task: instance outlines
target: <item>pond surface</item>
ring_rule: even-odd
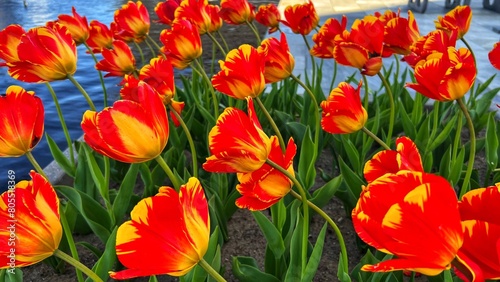
[[[45,25],[47,21],[55,20],[61,14],[71,14],[71,9],[73,5],[79,15],[87,17],[88,22],[94,19],[108,25],[113,19],[114,11],[128,1],[120,0],[88,0],[84,1],[70,0],[65,1],[47,0],[27,0],[27,8],[23,4],[23,0],[0,0],[0,30],[11,24],[18,23],[26,30],[33,27]],[[66,143],[52,98],[45,84],[29,84],[18,81],[10,77],[7,73],[7,68],[0,68],[0,94],[4,94],[9,85],[19,85],[28,90],[32,91],[43,100],[45,111],[45,133],[51,136],[62,149],[66,149]],[[88,105],[81,93],[67,80],[50,83],[55,90],[73,141],[82,135],[80,124],[83,113],[88,109]],[[98,110],[103,108],[103,93],[97,71],[94,67],[94,62],[91,56],[85,53],[85,46],[78,46],[78,63],[75,78],[90,95]],[[15,171],[16,182],[25,179],[29,179],[28,173],[32,168],[26,157],[22,156],[18,158],[0,158],[0,191],[7,190],[7,177],[9,169]],[[43,168],[52,161],[52,157],[44,137],[32,152],[38,162]],[[108,100],[112,101],[117,99],[119,89],[116,85],[120,82],[119,78],[108,77],[104,79],[108,90]],[[156,1],[143,1],[151,13]]]

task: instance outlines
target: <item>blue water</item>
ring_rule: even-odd
[[[86,17],[89,22],[94,19],[98,20],[108,25],[113,19],[113,12],[127,1],[111,0],[88,0],[84,1],[78,0],[59,1],[55,0],[27,0],[28,7],[24,7],[23,0],[0,0],[0,30],[11,24],[16,23],[22,25],[25,30],[34,27],[44,25],[47,21],[54,20],[61,14],[71,14],[71,7],[74,6],[79,14]],[[0,68],[0,93],[4,94],[9,85],[19,85],[28,90],[34,91],[43,101],[45,109],[45,133],[51,136],[63,150],[67,147],[66,143],[52,98],[45,84],[29,84],[18,81],[8,76],[6,68]],[[80,124],[83,113],[88,109],[88,104],[80,92],[68,81],[58,81],[51,83],[60,102],[72,140],[79,138],[82,134]],[[75,78],[89,94],[99,110],[103,108],[103,93],[97,72],[94,67],[94,62],[91,56],[85,53],[85,46],[78,46],[78,63]],[[26,157],[22,156],[18,158],[0,158],[0,191],[7,190],[7,177],[9,169],[15,171],[16,181],[29,179],[28,173],[32,168]],[[53,160],[44,137],[32,152],[38,162],[43,168]],[[104,78],[110,101],[116,100],[119,89],[116,85],[120,82],[119,78]]]

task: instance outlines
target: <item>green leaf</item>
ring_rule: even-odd
[[[351,282],[351,278],[350,278],[349,274],[343,271],[344,267],[344,262],[342,256],[339,255],[339,261],[338,265],[337,276],[341,282]]]
[[[301,281],[312,281],[316,272],[318,268],[323,251],[324,243],[326,232],[328,226],[326,222],[317,237],[316,242],[308,262],[307,263],[304,276]]]
[[[232,271],[235,277],[241,282],[253,282],[257,281],[262,282],[279,282],[280,280],[273,276],[260,270],[259,269],[256,262],[254,258],[250,257],[238,256],[237,257],[233,257],[232,262]]]
[[[63,152],[58,146],[54,140],[47,134],[45,134],[49,149],[54,159],[64,171],[67,174],[73,178],[75,177],[75,173],[76,169],[71,163],[71,161],[67,158]]]
[[[362,189],[362,185],[364,185],[365,184],[363,180],[354,172],[348,167],[342,159],[343,158],[339,158],[340,168],[342,176],[347,184],[354,195],[355,195],[357,199],[361,193]]]
[[[284,281],[287,282],[302,281],[302,263],[307,263],[302,261],[302,254],[301,256],[302,248],[302,238],[304,230],[303,227],[303,220],[304,220],[302,216],[298,210],[296,210],[297,214],[297,220],[296,227],[294,231],[291,239],[290,248],[290,260]]]
[[[305,136],[306,132],[306,126],[303,124],[296,122],[290,122],[286,123],[286,125],[287,128],[290,132],[294,139],[297,144],[302,144],[304,136]]]
[[[267,244],[271,250],[274,254],[276,259],[279,259],[283,254],[285,250],[285,246],[283,241],[282,236],[278,230],[270,220],[264,215],[260,212],[252,212],[253,217],[254,217],[267,241]]]
[[[324,185],[313,192],[313,197],[309,200],[317,206],[321,208],[323,207],[330,202],[331,199],[335,194],[342,183],[342,178],[340,175],[334,178],[333,178]]]
[[[116,239],[117,227],[115,227],[113,231],[110,235],[107,242],[106,241],[106,246],[104,252],[92,269],[103,281],[107,281],[109,277],[108,271],[115,265],[117,260],[116,251],[115,244],[116,246]],[[91,282],[91,278],[87,278],[85,282]]]
[[[498,156],[497,151],[499,144],[498,137],[496,133],[496,129],[495,112],[490,112],[486,130],[486,144],[485,148],[486,160],[488,165],[488,169],[491,171],[497,167],[498,163]]]
[[[89,167],[92,178],[101,194],[101,195],[105,195],[106,194],[103,190],[108,189],[104,176],[93,154],[92,149],[85,144],[82,144],[86,158],[86,161]]]
[[[358,151],[352,142],[347,135],[343,135],[342,134],[341,139],[343,146],[343,148],[350,162],[351,166],[354,171],[361,171],[361,164]]]
[[[451,182],[452,186],[456,186],[461,178],[462,173],[464,164],[465,153],[466,149],[462,147],[462,149],[460,150],[458,155],[453,163],[452,162],[450,173],[448,179]]]
[[[455,129],[457,120],[457,115],[454,115],[452,119],[448,121],[446,126],[441,130],[437,137],[434,138],[431,142],[426,151],[433,151],[447,139],[450,137],[450,134],[453,129]]]
[[[115,220],[117,224],[121,223],[124,216],[130,203],[133,192],[135,186],[139,168],[141,164],[131,164],[128,171],[123,180],[118,191],[118,193],[113,203],[112,207],[114,215]]]
[[[405,135],[411,139],[414,140],[416,136],[416,131],[415,126],[405,110],[403,105],[401,101],[399,101],[400,105],[398,108],[401,119],[401,121]]]
[[[23,280],[23,271],[19,268],[9,268],[7,269],[2,269],[0,272],[0,281],[7,282],[22,282]]]
[[[55,190],[60,193],[68,199],[76,208],[85,219],[89,226],[92,230],[99,238],[103,243],[107,242],[110,235],[111,225],[111,220],[106,210],[97,202],[84,193],[71,187],[65,186],[54,186]]]
[[[315,165],[316,159],[318,153],[314,143],[311,137],[310,130],[308,126],[305,131],[303,141],[301,144],[299,161],[298,168],[298,174],[303,183],[305,190],[309,190],[314,184],[316,175],[316,169]]]

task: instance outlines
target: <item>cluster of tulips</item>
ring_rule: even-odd
[[[500,186],[490,186],[497,180],[498,138],[494,115],[475,108],[472,117],[468,108],[490,103],[498,88],[479,97],[488,85],[478,85],[473,94],[477,69],[471,48],[457,47],[457,41],[464,41],[473,15],[469,6],[459,6],[436,20],[436,30],[422,36],[411,10],[406,18],[391,10],[355,20],[347,30],[347,17],[327,19],[321,27],[312,2],[286,7],[282,15],[273,3],[255,8],[246,0],[221,0],[218,6],[202,0],[167,0],[156,5],[157,22],[167,26],[156,40],[149,36],[151,22],[148,10],[140,1],[127,3],[117,10],[110,26],[81,17],[73,8],[72,14],[27,31],[15,24],[0,31],[0,67],[6,67],[11,78],[30,83],[45,83],[58,104],[49,82],[68,79],[81,91],[89,106],[81,121],[84,142],[70,140],[63,118],[60,122],[68,143],[69,157],[49,141],[55,159],[75,183],[73,187],[51,184],[31,153],[44,133],[44,102],[32,92],[12,84],[0,98],[0,157],[27,157],[34,166],[30,180],[21,180],[0,196],[0,267],[11,279],[25,267],[41,262],[61,259],[75,266],[77,281],[83,281],[83,273],[95,281],[140,277],[162,275],[183,276],[183,281],[224,280],[225,270],[221,266],[221,247],[227,238],[227,221],[237,208],[251,210],[267,241],[265,271],[259,269],[253,258],[234,257],[232,271],[240,281],[312,281],[319,265],[327,224],[339,240],[338,280],[380,281],[374,272],[382,272],[386,281],[402,281],[404,275],[426,275],[437,281],[500,279]],[[75,79],[78,45],[83,43],[95,60],[96,75],[122,77],[120,99],[107,107],[106,87],[102,88],[105,107],[99,111],[88,94]],[[348,257],[342,231],[322,208],[335,196],[343,200],[364,250],[370,250],[358,267],[349,270]],[[304,82],[293,74],[294,63],[282,25],[305,37],[314,31],[310,51],[314,68]],[[321,73],[323,59],[333,59],[336,63],[358,69],[361,78],[354,88],[352,78],[331,88],[326,98],[321,89]],[[80,263],[72,233],[93,232],[106,247],[96,253],[99,259],[91,269]],[[220,30],[223,24],[246,25],[254,32],[259,46],[244,44],[230,51]],[[331,169],[340,172],[338,177],[327,177],[325,186],[317,187],[315,163],[322,151],[332,147],[337,155]],[[406,62],[412,71],[412,83],[389,82],[382,63],[390,56]],[[217,73],[207,73],[199,57],[203,54],[201,35],[211,38],[216,54],[222,56]],[[474,166],[476,148],[485,148],[489,167],[484,185],[480,185]],[[311,209],[327,222],[312,246],[309,234]],[[146,64],[142,50],[140,67],[129,45],[134,43],[138,50],[143,42],[157,55]],[[174,69],[192,68],[192,77],[183,79],[184,89],[174,83]],[[280,31],[280,36],[261,41],[254,22],[269,27],[269,35]],[[491,64],[500,70],[500,41],[488,53]],[[376,92],[367,89],[366,76],[378,76],[384,86]],[[476,129],[486,129],[486,140],[476,143]],[[463,116],[469,133],[467,144],[462,145]],[[435,100],[432,115],[422,107],[430,99]],[[143,195],[133,189],[140,174]],[[296,93],[299,86],[305,91],[303,96]],[[419,92],[412,98],[408,88]]]

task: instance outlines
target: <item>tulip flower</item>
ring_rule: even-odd
[[[39,97],[34,96],[34,92],[25,90],[22,87],[13,85],[7,88],[6,95],[0,95],[0,157],[19,157],[30,151],[36,146],[43,136],[44,126],[44,109],[42,101]]]
[[[356,20],[353,24],[350,32],[345,32],[337,39],[338,43],[334,46],[333,56],[337,63],[342,65],[354,67],[360,69],[362,74],[372,76],[377,74],[380,70],[382,66],[383,43],[384,39],[384,25],[381,20],[374,16],[369,15],[361,20]]]
[[[498,42],[494,44],[493,48],[488,54],[488,56],[489,60],[493,67],[494,67],[499,70],[500,70],[500,42]]]
[[[38,27],[28,30],[20,39],[17,49],[18,60],[7,62],[8,70],[9,75],[18,80],[31,83],[49,82],[57,80],[62,80],[75,73],[77,60],[76,45],[72,37],[67,28],[59,24],[55,24],[50,27]],[[9,47],[12,52],[14,47],[10,44],[16,44],[17,39],[9,42]],[[16,54],[11,52],[11,56]]]
[[[498,209],[498,204],[500,201],[500,185],[492,186],[485,188],[479,188],[468,192],[464,194],[458,205],[462,222],[462,226],[464,233],[464,241],[458,255],[466,263],[471,263],[467,266],[471,272],[472,276],[481,276],[485,279],[500,279],[500,258],[499,254],[500,246],[500,213]]]
[[[140,82],[138,92],[138,102],[130,100],[120,100],[115,102],[112,107],[108,107],[100,112],[96,112],[88,110],[84,114],[81,125],[84,133],[84,140],[91,148],[101,154],[122,162],[129,163],[139,163],[151,160],[155,158],[161,154],[167,143],[169,134],[169,128],[166,110],[159,95],[150,86],[143,82]]]
[[[387,173],[396,173],[402,170],[407,170],[420,172],[424,171],[420,154],[416,146],[410,138],[402,136],[396,139],[396,150],[386,150],[376,153],[370,160],[366,162],[364,169],[364,177],[369,183],[382,176]]]
[[[408,19],[400,17],[399,13],[385,13],[385,19],[384,16],[379,17],[384,23],[385,27],[383,44],[384,42],[384,58],[394,53],[404,55],[411,54],[411,46],[421,37],[416,20],[411,10],[408,10]]]
[[[180,19],[182,20],[175,20],[172,25],[171,29],[166,29],[161,32],[160,36],[160,40],[164,45],[162,51],[175,68],[182,69],[186,68],[192,61],[201,56],[202,52],[201,38],[196,27],[190,21]]]
[[[220,4],[221,8],[219,14],[224,21],[229,24],[237,25],[242,24],[253,21],[255,15],[254,6],[246,0],[221,0]]]
[[[371,265],[364,265],[360,270],[375,272],[385,272],[399,270],[407,270],[419,272],[426,275],[434,276],[451,267],[451,263],[455,258],[463,242],[463,235],[458,208],[458,203],[454,189],[444,178],[436,175],[410,171],[401,171],[395,174],[387,174],[375,180],[364,187],[357,204],[352,213],[353,224],[356,232],[364,242],[382,252],[392,254],[394,258]]]
[[[427,56],[426,60],[418,64],[415,68],[415,78],[417,83],[407,83],[406,86],[411,88],[425,96],[440,101],[452,101],[462,98],[469,90],[473,84],[477,73],[473,56],[469,50],[465,48],[461,48],[457,50],[453,47],[448,47],[447,52],[441,53],[433,53]]]
[[[268,208],[277,202],[287,194],[291,189],[293,185],[291,180],[282,173],[278,171],[274,168],[267,164],[263,164],[260,168],[255,171],[248,173],[238,173],[237,177],[240,183],[236,187],[242,196],[236,200],[235,204],[240,208],[247,208],[252,211],[263,210]],[[297,148],[291,137],[289,141],[284,155],[276,136],[270,137],[271,149],[268,158],[272,161],[284,168],[294,177],[293,159],[296,153]]]
[[[258,51],[264,54],[265,66],[264,71],[265,83],[272,83],[280,81],[292,75],[293,70],[295,65],[295,60],[291,53],[284,33],[281,33],[281,38],[279,40],[273,37],[268,38],[263,41],[258,49]]]
[[[155,6],[154,10],[158,17],[159,18],[158,22],[168,25],[171,25],[175,18],[175,11],[179,6],[181,2],[181,0],[164,0],[166,1],[160,2]]]
[[[366,122],[368,118],[366,110],[362,107],[360,96],[360,90],[362,83],[360,82],[357,89],[355,89],[349,84],[345,82],[341,82],[337,88],[333,89],[326,101],[322,101],[320,105],[323,110],[322,114],[321,125],[324,131],[334,134],[347,134],[355,132],[361,129]]]
[[[150,26],[150,22],[149,13],[146,7],[139,0],[135,3],[129,0],[128,3],[124,5],[114,13],[114,21],[116,24],[117,29],[116,32],[120,39],[127,38],[131,38],[137,43],[141,42],[145,39],[149,32]]]
[[[441,29],[446,31],[457,30],[458,35],[458,39],[462,39],[467,32],[468,32],[470,25],[472,17],[472,11],[470,7],[466,5],[464,6],[457,6],[452,10],[447,13],[444,17],[438,15],[438,19],[435,23],[436,29]]]
[[[186,184],[182,185],[178,194],[173,188],[163,186],[159,188],[159,193],[154,196],[143,199],[134,207],[131,213],[131,219],[123,224],[118,229],[116,239],[116,251],[118,259],[127,269],[122,271],[109,273],[112,279],[128,279],[141,276],[148,276],[166,274],[173,276],[181,276],[186,274],[202,259],[208,248],[210,232],[210,222],[207,201],[202,187],[198,179],[191,177]]]
[[[6,63],[12,62],[16,62],[20,60],[19,59],[17,47],[21,41],[21,37],[26,33],[23,28],[19,25],[12,24],[0,31],[0,59],[5,61],[5,63],[0,63],[0,67],[5,65],[6,67]]]
[[[87,20],[85,16],[83,17],[79,15],[74,7],[72,7],[73,16],[64,14],[58,16],[58,20],[57,22],[66,27],[77,45],[85,42],[89,37],[89,26]]]
[[[453,31],[449,34],[442,30],[434,30],[425,36],[420,38],[410,47],[411,53],[404,56],[403,61],[407,62],[412,68],[426,61],[427,56],[433,53],[443,53],[448,51],[448,47],[455,47],[457,38],[457,32]]]
[[[59,205],[59,200],[51,184],[41,175],[31,170],[30,175],[32,180],[24,180],[17,183],[14,188],[2,193],[0,197],[0,223],[2,227],[0,229],[0,268],[4,269],[14,267],[23,267],[35,264],[51,256],[58,247],[62,237],[62,227],[60,222]]]
[[[88,46],[92,48],[92,53],[101,53],[103,49],[113,49],[113,34],[111,30],[104,24],[96,20],[91,20],[89,27],[89,37],[86,42]]]
[[[281,20],[281,16],[279,11],[275,4],[274,3],[270,3],[266,5],[260,5],[257,12],[255,16],[255,20],[259,23],[269,28],[268,33],[269,31],[269,34],[273,33],[277,31],[279,27],[279,21]]]
[[[312,39],[315,44],[310,51],[311,55],[321,58],[333,58],[333,54],[336,42],[335,43],[335,38],[342,35],[346,29],[347,22],[347,18],[344,14],[340,23],[337,19],[331,18],[327,19],[325,23],[321,27],[317,34],[313,35]]]
[[[298,34],[307,35],[318,25],[319,21],[319,17],[311,1],[307,1],[306,3],[302,4],[296,4],[292,6],[286,6],[284,13],[284,20],[281,20],[282,23],[291,28],[292,32]]]
[[[119,40],[115,40],[112,45],[114,47],[111,49],[103,49],[102,52],[103,59],[96,64],[95,69],[109,73],[104,76],[106,77],[113,76],[117,76],[122,77],[127,74],[132,74],[136,70],[135,65],[136,61],[130,48],[125,42]]]
[[[215,89],[227,95],[236,99],[244,99],[247,97],[257,97],[261,94],[265,87],[265,79],[264,75],[265,67],[265,59],[263,54],[259,53],[257,49],[252,46],[247,44],[243,44],[237,49],[231,50],[227,55],[225,61],[219,61],[220,67],[220,71],[212,77],[212,84]]]
[[[270,153],[271,149],[271,140],[263,131],[255,113],[252,98],[247,98],[248,104],[248,116],[241,110],[231,107],[226,108],[219,117],[215,125],[209,133],[209,148],[211,156],[209,156],[203,166],[206,171],[213,172],[231,173],[236,172],[247,173],[252,172],[262,167]]]
[[[207,33],[211,33],[217,31],[222,27],[223,21],[219,14],[220,9],[219,6],[213,5],[209,5],[208,0],[183,0],[178,7],[175,12],[175,18],[187,20],[197,27],[198,31],[200,35]]]

